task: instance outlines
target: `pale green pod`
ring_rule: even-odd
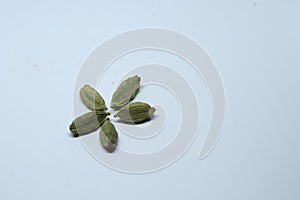
[[[105,119],[111,113],[109,113],[102,111],[97,111],[95,112],[89,112],[78,117],[73,121],[69,127],[70,130],[74,135],[76,137],[92,132],[96,130],[104,123]]]
[[[104,100],[102,97],[95,89],[88,85],[83,85],[85,86],[81,88],[80,92],[80,96],[82,100],[82,101],[89,109],[94,110],[106,110],[107,108]]]
[[[109,119],[106,119],[104,123],[101,128],[100,133],[100,141],[105,150],[111,153],[114,151],[115,151],[118,141],[118,134],[115,127],[110,121]]]
[[[113,109],[117,110],[129,103],[132,99],[134,99],[138,92],[140,88],[140,83],[141,79],[139,76],[135,75],[135,76],[129,78],[121,82],[121,83],[117,89],[114,93],[112,97],[110,105]]]
[[[120,118],[120,120],[125,122],[128,123],[136,123],[136,124],[144,122],[150,120],[153,116],[156,110],[155,108],[150,106],[149,104],[141,102],[133,102],[121,108],[114,116]]]

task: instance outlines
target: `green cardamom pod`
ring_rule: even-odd
[[[70,130],[74,135],[76,137],[95,131],[97,129],[104,123],[105,119],[110,113],[102,111],[98,111],[94,112],[89,112],[78,117],[73,121],[69,127]]]
[[[105,102],[101,95],[93,88],[92,87],[88,85],[83,85],[85,86],[81,88],[80,92],[80,96],[83,102],[89,109],[94,110],[106,110],[107,108],[105,104]]]
[[[101,128],[100,133],[100,141],[102,145],[106,150],[107,151],[111,153],[115,150],[118,142],[118,134],[114,125],[110,122],[109,117],[108,120],[107,118]]]
[[[141,123],[147,121],[151,119],[153,115],[156,110],[155,108],[150,106],[149,104],[141,102],[133,102],[121,108],[114,116],[120,118],[120,120],[125,122],[128,123],[134,123],[136,124]]]
[[[111,108],[117,110],[129,103],[132,99],[134,99],[138,92],[140,87],[140,82],[141,78],[139,76],[135,75],[135,76],[129,78],[121,82],[121,83],[117,89],[114,93],[112,97],[111,104]]]

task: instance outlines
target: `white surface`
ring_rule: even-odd
[[[1,158],[0,173],[0,199],[51,199],[55,198],[86,199],[106,198],[121,199],[152,199],[157,198],[184,199],[300,199],[299,125],[300,103],[299,75],[300,29],[298,25],[300,4],[295,1],[214,1],[207,3],[196,1],[180,3],[180,1],[111,1],[50,1],[46,2],[30,1],[16,1],[2,2],[0,7],[1,41],[0,49],[1,99],[1,127],[0,154]],[[73,85],[82,62],[97,45],[111,36],[131,29],[150,26],[173,29],[191,37],[204,47],[215,62],[223,78],[227,96],[227,117],[222,137],[213,152],[204,160],[198,160],[197,155],[203,136],[199,135],[189,151],[177,162],[169,168],[152,174],[140,175],[133,175],[116,172],[100,164],[89,155],[79,141],[68,136],[68,125],[73,117],[72,103]]]

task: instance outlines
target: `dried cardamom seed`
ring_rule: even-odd
[[[138,92],[140,87],[140,82],[141,78],[139,76],[135,75],[135,76],[129,78],[121,82],[121,83],[117,89],[114,93],[112,97],[111,103],[111,108],[117,110],[129,103],[132,99],[134,99]]]
[[[118,113],[117,113],[113,116],[116,117],[120,118],[120,120],[125,122],[128,123],[141,123],[147,121],[151,119],[153,115],[156,110],[155,108],[150,106],[149,104],[141,102],[133,102],[121,108]]]
[[[73,121],[69,127],[70,130],[74,135],[76,137],[95,131],[97,129],[104,123],[105,119],[111,113],[109,113],[102,111],[97,111],[95,112],[89,112],[78,117]]]
[[[100,141],[102,145],[106,150],[107,151],[111,153],[115,150],[118,142],[118,134],[116,130],[114,125],[110,122],[109,117],[108,120],[107,118],[101,128],[100,133]]]
[[[80,96],[83,102],[89,109],[94,110],[106,110],[107,108],[105,104],[105,102],[101,95],[93,88],[92,87],[88,85],[83,85],[85,86],[81,88],[80,92]]]

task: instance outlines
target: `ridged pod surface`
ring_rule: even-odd
[[[76,137],[92,132],[96,130],[104,123],[105,119],[111,113],[109,113],[102,111],[97,111],[95,112],[89,112],[78,117],[73,121],[69,127],[70,130],[74,135]]]
[[[110,104],[113,109],[117,110],[129,103],[132,99],[134,99],[138,92],[140,88],[140,82],[141,78],[139,76],[135,75],[135,76],[129,78],[121,82],[121,83],[117,89],[113,94],[112,99]]]
[[[120,118],[120,120],[129,123],[141,123],[150,120],[154,114],[154,113],[156,110],[155,108],[150,106],[149,104],[141,102],[133,102],[121,108],[114,116]]]
[[[101,128],[100,133],[100,141],[105,150],[111,153],[115,150],[118,142],[118,134],[116,130],[114,125],[111,123],[109,119],[106,119],[104,123]]]
[[[82,100],[82,101],[89,109],[94,110],[106,110],[107,108],[104,100],[102,97],[95,89],[88,85],[83,85],[85,86],[81,88],[80,92],[80,96]]]

